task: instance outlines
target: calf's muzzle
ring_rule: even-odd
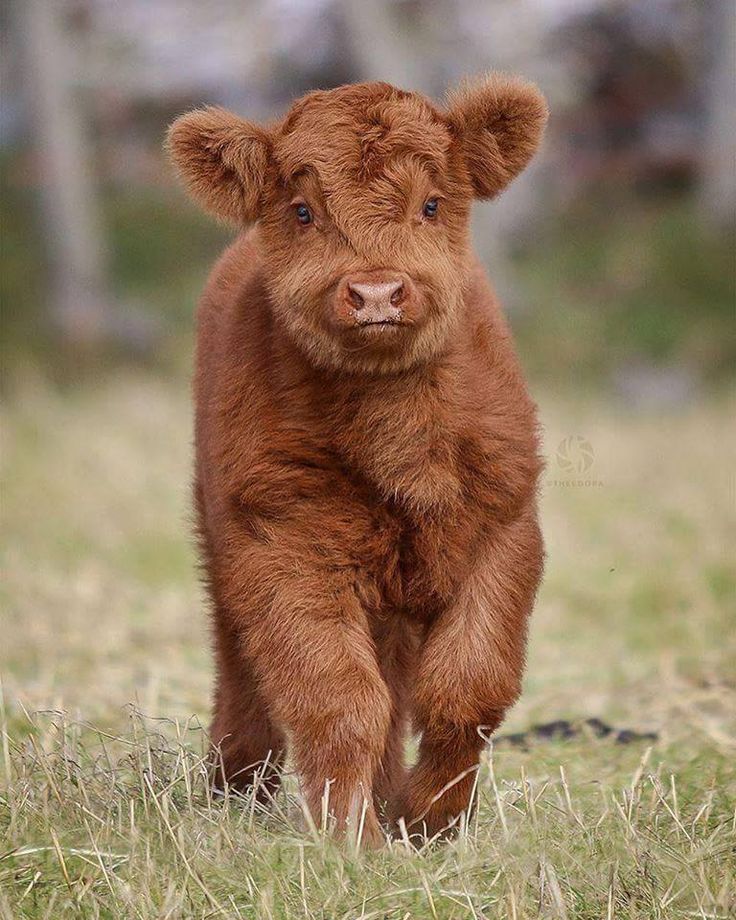
[[[336,293],[336,317],[340,325],[351,327],[377,326],[401,324],[410,318],[407,311],[416,295],[410,279],[402,274],[379,272],[365,272],[344,277],[339,283]]]

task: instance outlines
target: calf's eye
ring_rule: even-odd
[[[313,220],[312,214],[309,208],[304,204],[299,204],[296,208],[296,215],[299,223],[304,226],[311,224]]]
[[[423,207],[423,214],[425,217],[430,219],[435,218],[438,212],[439,202],[437,198],[431,198],[426,201]]]

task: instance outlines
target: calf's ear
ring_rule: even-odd
[[[496,195],[525,168],[539,146],[548,115],[548,109],[543,96],[534,84],[520,78],[493,73],[479,79],[467,81],[450,94],[448,100],[448,115],[451,126],[461,145],[476,196],[480,198],[489,198]]]
[[[257,219],[269,156],[269,135],[266,130],[223,109],[209,107],[180,116],[169,128],[166,145],[170,156],[179,174],[192,197],[205,209],[219,218],[238,224],[247,224]]]

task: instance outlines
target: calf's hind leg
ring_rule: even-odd
[[[399,806],[406,781],[406,743],[408,730],[412,676],[417,654],[417,632],[415,626],[398,612],[393,612],[374,625],[373,632],[380,669],[391,696],[391,712],[386,744],[375,773],[373,791],[377,811],[390,825],[399,815]]]
[[[258,800],[266,804],[278,788],[285,747],[285,739],[282,732],[273,724],[257,686],[251,666],[243,657],[241,642],[234,629],[230,626],[222,606],[215,610],[215,647],[217,672],[213,720],[210,733],[213,749],[212,756],[215,788],[222,788],[225,783],[239,792],[247,792],[255,783]]]

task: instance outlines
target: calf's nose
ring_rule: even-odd
[[[379,311],[398,306],[403,298],[403,283],[400,279],[382,282],[348,282],[348,291],[351,299],[358,310],[365,308],[371,311]]]

